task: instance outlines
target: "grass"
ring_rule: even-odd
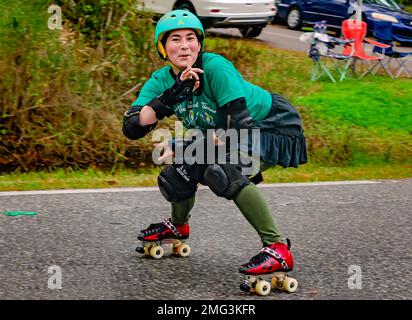
[[[297,104],[304,105],[306,109],[310,109],[313,116],[324,121],[332,121],[334,126],[356,126],[370,130],[379,130],[381,134],[387,135],[395,133],[411,134],[412,130],[412,87],[409,79],[399,79],[395,81],[390,80],[386,77],[369,77],[362,81],[355,80],[342,82],[338,85],[325,83],[322,86],[323,91],[294,100]]]
[[[59,189],[78,189],[99,188],[122,187],[142,187],[157,186],[157,177],[160,171],[160,167],[155,169],[119,170],[115,172],[107,172],[99,170],[91,169],[83,171],[61,169],[51,172],[42,172],[16,173],[5,175],[0,175],[0,191],[44,190]],[[346,180],[389,179],[412,178],[412,164],[402,164],[397,166],[385,165],[368,165],[352,167],[324,167],[313,164],[307,164],[298,168],[272,168],[264,172],[264,183],[309,182]]]
[[[59,189],[73,189],[96,188],[118,187],[147,186],[156,186],[157,176],[160,171],[155,169],[119,170],[114,173],[89,168],[88,170],[59,169],[51,172],[39,171],[41,172],[15,173],[4,175],[0,175],[0,191],[13,190],[36,190]]]
[[[382,179],[393,179],[412,178],[412,163],[410,164],[402,164],[398,166],[393,166],[389,164],[361,165],[350,167],[327,167],[308,164],[296,169],[292,168],[282,169],[284,168],[274,168],[264,172],[265,183],[290,182],[307,182],[330,181],[359,180]]]
[[[409,79],[399,79],[395,81],[384,77],[375,76],[359,80],[344,81],[338,85],[324,82],[318,91],[303,97],[294,98],[294,102],[299,106],[306,125],[306,131],[310,142],[309,146],[313,161],[332,167],[334,163],[351,166],[374,164],[387,164],[391,163],[395,166],[400,163],[409,163],[412,155],[412,85]]]

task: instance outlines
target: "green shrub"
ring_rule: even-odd
[[[122,136],[120,120],[148,75],[160,63],[152,44],[153,25],[150,17],[134,9],[134,1],[58,1],[63,13],[63,30],[49,30],[47,24],[49,16],[47,9],[51,1],[44,0],[33,3],[25,1],[16,1],[7,6],[1,6],[0,45],[0,90],[1,94],[0,151],[0,167],[2,171],[20,168],[26,171],[30,169],[97,165],[110,166],[123,159],[130,142]],[[85,10],[91,7],[95,11],[90,23]],[[87,33],[84,26],[89,28]]]

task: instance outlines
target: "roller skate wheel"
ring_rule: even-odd
[[[287,292],[292,293],[296,291],[298,286],[298,283],[296,279],[287,277],[283,282],[283,290],[285,290]]]
[[[257,281],[257,277],[252,275],[247,275],[246,278],[246,280],[250,282],[251,283],[255,283]]]
[[[265,296],[269,294],[271,290],[271,287],[270,283],[264,280],[258,280],[255,287],[255,291],[258,295]]]
[[[191,249],[189,245],[185,244],[181,244],[177,247],[176,251],[180,256],[185,257],[189,256],[191,252]]]
[[[163,256],[164,252],[164,249],[160,246],[153,246],[150,250],[150,254],[153,258],[158,259],[159,259]]]

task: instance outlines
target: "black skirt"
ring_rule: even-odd
[[[296,109],[283,97],[276,94],[272,94],[272,106],[267,116],[262,120],[255,123],[254,128],[260,129],[260,151],[261,159],[268,164],[277,165],[284,167],[297,167],[308,162],[306,141],[305,139],[300,116]]]

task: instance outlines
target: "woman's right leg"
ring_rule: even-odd
[[[143,234],[138,235],[139,240],[159,240],[167,238],[172,238],[185,239],[189,237],[190,231],[188,221],[190,217],[190,213],[194,205],[195,201],[195,192],[191,197],[185,200],[178,202],[171,202],[172,211],[171,214],[171,218],[167,219],[160,223],[150,225],[148,229],[142,230]]]
[[[188,239],[190,231],[188,221],[190,217],[190,212],[195,204],[195,195],[197,188],[198,181],[195,176],[197,167],[191,166],[186,167],[182,166],[169,165],[163,169],[158,178],[158,182],[160,191],[167,201],[171,202],[171,218],[164,220],[160,223],[151,224],[147,229],[141,230],[142,233],[137,238],[143,241],[156,241],[169,238],[180,239]]]
[[[182,224],[187,223],[190,218],[190,213],[195,203],[195,195],[197,194],[193,194],[191,197],[186,200],[179,202],[171,202],[172,211],[171,214],[171,218],[173,223],[176,224]]]
[[[177,202],[171,202],[172,211],[171,214],[171,218],[166,219],[159,223],[151,224],[146,230],[141,230],[141,234],[138,235],[138,240],[145,242],[149,242],[151,241],[156,242],[168,239],[176,239],[183,240],[189,238],[190,232],[190,228],[188,222],[190,214],[195,202],[195,192],[191,197],[185,200]],[[184,248],[180,246],[175,247],[174,243],[174,247],[180,255],[185,256],[190,255],[190,249],[188,246]],[[136,251],[142,254],[148,254],[150,248],[150,244],[149,247],[145,246],[137,246]],[[186,250],[184,251],[178,251],[180,250]]]

